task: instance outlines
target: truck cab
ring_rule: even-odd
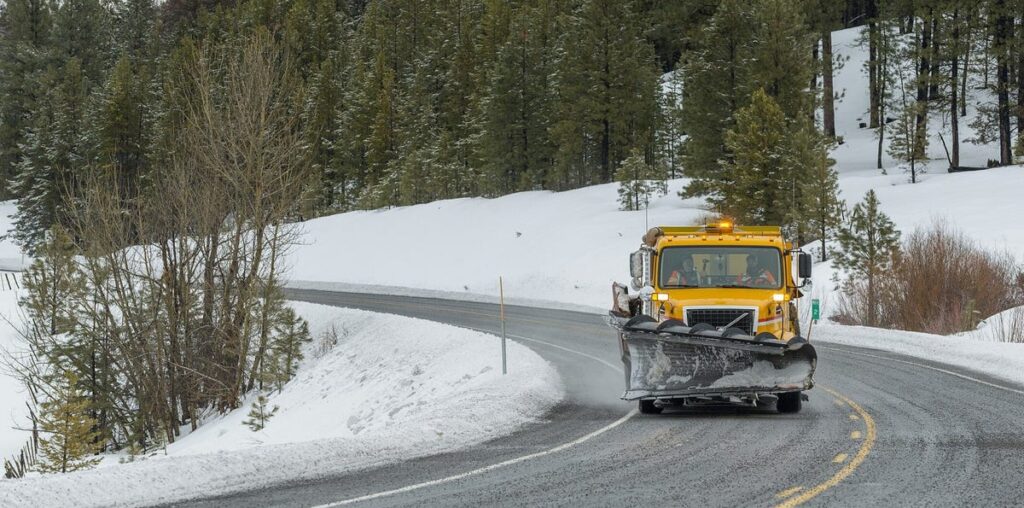
[[[640,291],[641,312],[660,321],[677,320],[691,327],[702,323],[718,329],[735,329],[750,337],[768,333],[777,340],[786,341],[801,335],[795,301],[802,296],[798,280],[810,277],[810,255],[793,250],[793,245],[784,239],[780,228],[776,226],[735,226],[730,222],[724,221],[702,226],[653,227],[644,237],[644,246],[631,257],[632,287]]]

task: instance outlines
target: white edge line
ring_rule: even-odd
[[[615,365],[605,360],[598,357],[562,346],[537,339],[530,338],[518,335],[511,334],[507,334],[507,337],[520,340],[541,344],[553,348],[561,350],[596,361],[618,372],[622,372],[621,367]],[[498,333],[492,331],[479,328],[469,327],[462,327],[489,335],[498,335]],[[450,325],[454,327],[459,325]]]
[[[565,347],[540,340],[510,334],[508,337],[520,340],[542,344],[553,348],[558,349],[591,359],[609,367],[617,372],[621,372],[621,368],[612,364],[609,362],[600,358]]]
[[[634,409],[618,420],[604,427],[572,441],[547,450],[511,459],[481,468],[443,478],[382,492],[316,506],[315,508],[327,508],[340,506],[408,492],[428,487],[446,483],[481,474],[511,465],[556,453],[577,445],[581,444],[622,424],[637,414],[637,410]]]
[[[347,505],[413,491],[454,481],[481,474],[519,463],[557,453],[590,440],[621,425],[638,413],[635,408],[619,419],[612,423],[574,440],[543,451],[518,457],[480,468],[455,475],[381,492],[315,506],[312,508],[329,508]],[[536,339],[529,338],[517,335],[507,335],[512,338],[541,344],[592,359],[619,372],[620,368],[600,358],[568,348]],[[493,335],[493,332],[473,328],[474,330]]]
[[[1002,390],[1020,395],[1024,395],[1024,390],[1020,390],[993,383],[962,374],[957,372],[914,362],[878,355],[853,351],[846,349],[826,346],[821,349],[828,349],[840,351],[851,354],[869,357],[916,366],[978,383],[984,385]]]

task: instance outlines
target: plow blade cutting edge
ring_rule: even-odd
[[[669,320],[659,323],[649,316],[625,317],[609,314],[609,324],[620,332],[627,389],[622,398],[627,400],[722,396],[747,396],[810,390],[817,359],[816,351],[805,339],[797,337],[788,342],[767,338],[749,336],[736,329],[718,330],[706,325],[688,326],[679,320]]]

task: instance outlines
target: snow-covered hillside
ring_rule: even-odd
[[[4,482],[0,491],[1,506],[80,506],[143,505],[172,502],[201,492],[208,496],[280,482],[310,479],[447,451],[505,435],[543,416],[562,396],[561,382],[553,368],[533,351],[512,341],[508,346],[509,374],[502,376],[496,336],[416,319],[294,302],[295,309],[310,322],[314,338],[333,327],[339,339],[336,345],[317,359],[318,341],[306,347],[307,357],[296,376],[281,392],[269,395],[269,404],[280,408],[262,431],[254,432],[244,425],[249,405],[204,423],[198,430],[159,451],[120,465],[121,456],[107,456],[98,468],[69,475],[33,475],[21,480]],[[0,428],[0,437],[9,434],[8,428]]]
[[[615,183],[561,193],[527,192],[494,199],[477,198],[453,200],[388,210],[347,213],[306,222],[305,242],[290,255],[290,276],[297,286],[330,286],[300,282],[313,281],[409,288],[444,291],[455,297],[498,296],[498,276],[504,276],[505,294],[514,301],[550,301],[601,309],[609,304],[611,282],[628,280],[628,254],[637,248],[647,225],[694,224],[707,214],[695,200],[682,201],[673,193],[684,185],[685,180],[670,181],[670,194],[654,201],[648,213],[617,211]],[[1024,193],[1024,168],[1015,166],[968,173],[933,173],[917,184],[909,184],[903,175],[881,175],[858,171],[840,177],[842,195],[849,201],[859,201],[867,190],[876,189],[884,210],[904,232],[944,219],[987,246],[1009,250],[1024,258],[1024,224],[1015,219],[1024,209],[1018,198]],[[389,288],[361,288],[389,292]]]
[[[860,123],[868,123],[868,100],[866,66],[868,55],[866,46],[859,45],[861,27],[833,32],[833,48],[837,61],[843,61],[842,67],[835,73],[836,93],[842,97],[835,102],[836,135],[845,141],[834,151],[833,156],[838,161],[837,168],[842,175],[849,176],[856,173],[877,174],[877,142],[876,131],[860,127]],[[951,143],[948,112],[942,108],[929,116],[927,156],[932,160],[927,163],[925,170],[935,173],[945,173],[948,164],[942,142]],[[960,146],[961,166],[985,167],[988,159],[998,158],[998,152],[994,144],[980,145],[962,142]],[[959,127],[961,141],[975,137],[975,132],[968,124],[974,116],[976,102],[986,98],[987,91],[972,88],[969,90],[968,117],[960,120]],[[903,170],[883,149],[883,165],[889,173],[903,175]],[[887,129],[886,139],[892,138],[892,123]],[[888,140],[883,147],[888,147]]]

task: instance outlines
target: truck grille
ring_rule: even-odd
[[[733,309],[724,308],[720,309],[686,309],[686,322],[689,326],[693,326],[699,323],[707,323],[717,328],[726,326],[738,317],[745,315],[744,317],[732,326],[745,331],[749,335],[754,335],[754,324],[753,311],[748,309]]]

